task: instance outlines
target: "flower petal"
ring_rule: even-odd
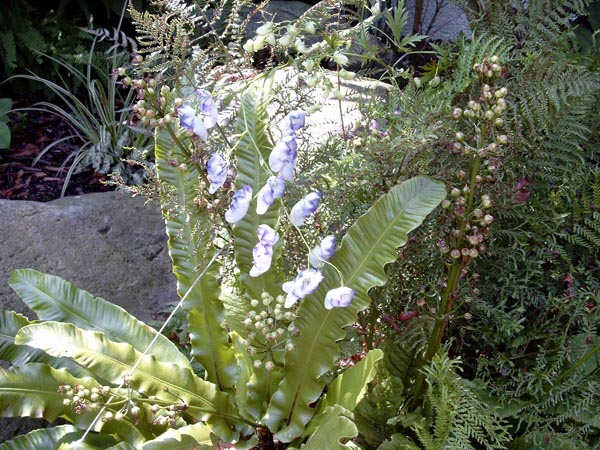
[[[203,122],[205,127],[209,129],[215,126],[218,120],[218,110],[215,101],[210,92],[204,89],[197,89],[196,93],[198,97],[200,111],[203,117]]]
[[[257,227],[257,234],[259,241],[259,243],[267,245],[274,246],[277,242],[279,240],[279,236],[277,232],[270,226],[265,224],[262,224]]]
[[[336,307],[346,307],[351,304],[355,294],[355,291],[347,287],[340,287],[335,289],[330,290],[326,295],[324,305],[325,303],[325,308],[329,310]]]
[[[253,265],[249,273],[250,277],[256,277],[268,271],[270,267],[272,259],[273,253],[273,249],[271,245],[267,244],[259,243],[253,249]]]
[[[304,127],[307,114],[306,112],[299,110],[294,110],[289,113],[284,119],[284,134],[293,135],[303,127]]]
[[[225,214],[225,220],[230,223],[235,223],[242,219],[246,214],[248,210],[250,201],[252,198],[252,190],[251,186],[247,185],[236,191],[233,197],[229,208]]]
[[[227,177],[228,167],[227,162],[224,157],[220,154],[214,154],[207,163],[207,177],[210,184],[209,189],[209,193],[212,194],[216,192],[225,182]]]
[[[321,272],[317,270],[308,268],[308,269],[299,271],[293,282],[287,282],[282,286],[284,291],[288,294],[284,306],[287,308],[291,307],[296,301],[314,292],[317,288],[319,284],[324,278]]]
[[[264,187],[259,192],[257,196],[257,205],[256,210],[259,215],[264,214],[273,203],[274,199],[282,196],[285,190],[285,179],[282,177],[276,177],[272,176],[267,181]]]
[[[299,227],[303,225],[305,220],[311,215],[315,212],[319,205],[322,194],[315,192],[311,192],[305,197],[301,200],[295,204],[290,213],[290,219],[295,226]]]
[[[325,261],[329,260],[334,253],[336,249],[336,245],[335,238],[332,234],[323,239],[319,246],[314,247],[309,256],[309,262],[311,267],[316,268],[322,268]]]

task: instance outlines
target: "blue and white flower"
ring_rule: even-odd
[[[351,304],[355,294],[355,291],[347,287],[340,287],[331,290],[327,292],[325,299],[325,308],[329,310],[333,308],[340,307],[346,307]]]
[[[203,141],[206,141],[208,137],[208,130],[216,125],[218,117],[218,112],[216,104],[210,92],[203,89],[196,89],[199,102],[199,112],[194,108],[186,103],[177,109],[180,116],[180,126],[191,131]]]
[[[336,248],[336,244],[335,237],[332,235],[325,237],[319,245],[313,248],[309,255],[309,260],[310,266],[316,269],[319,269],[323,267],[325,261],[329,260],[335,252]]]
[[[295,110],[288,113],[284,119],[283,125],[284,129],[284,134],[289,135],[295,135],[295,133],[305,126],[305,120],[307,113],[303,111],[299,110]]]
[[[305,270],[300,270],[294,280],[283,284],[282,288],[287,295],[284,305],[287,309],[294,305],[297,301],[314,292],[317,288],[319,284],[324,278],[321,272],[310,268]]]
[[[209,183],[210,181],[209,192],[210,194],[214,194],[225,182],[227,177],[228,170],[228,166],[227,162],[224,157],[220,154],[214,154],[207,163],[207,176]]]
[[[230,223],[235,223],[241,220],[246,214],[249,208],[249,204],[252,198],[252,190],[251,186],[245,185],[240,189],[235,192],[228,210],[226,211],[225,216],[225,220]]]
[[[268,225],[263,224],[258,226],[257,230],[257,234],[259,241],[257,245],[253,249],[253,266],[248,274],[253,277],[259,276],[269,270],[273,255],[273,247],[279,239],[278,233]]]
[[[207,129],[214,127],[217,123],[218,119],[218,111],[216,103],[210,92],[204,89],[197,89],[196,92],[198,99],[200,112],[203,118],[203,122]]]
[[[297,143],[294,136],[286,136],[276,144],[269,157],[269,166],[271,170],[286,180],[290,181],[294,181],[294,169],[297,159]]]
[[[257,196],[257,205],[256,210],[259,215],[264,214],[273,203],[275,199],[280,198],[283,196],[285,189],[285,178],[278,176],[273,176],[268,178],[264,187],[259,192]]]
[[[319,205],[322,196],[323,195],[317,192],[311,192],[305,197],[301,200],[295,204],[290,213],[290,218],[292,223],[297,227],[303,226],[305,220],[309,217],[315,212]]]

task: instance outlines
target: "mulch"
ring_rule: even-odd
[[[43,153],[47,146],[73,133],[65,120],[51,113],[34,111],[26,113],[12,113],[9,124],[12,134],[10,149],[0,150],[0,198],[14,200],[27,200],[43,202],[59,199],[70,167],[81,143],[76,138],[57,144],[43,154],[34,165],[34,161]],[[104,184],[107,180],[106,176],[89,170],[72,175],[68,184],[65,196],[81,195],[87,193],[114,190],[114,186]],[[37,99],[28,98],[15,101],[14,108],[32,105]]]

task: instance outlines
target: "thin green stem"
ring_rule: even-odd
[[[459,258],[454,259],[448,271],[447,283],[442,295],[439,310],[439,315],[436,319],[428,345],[424,359],[424,364],[428,364],[440,349],[447,323],[448,318],[452,310],[456,296],[458,285],[464,264],[459,256]],[[472,213],[474,200],[474,194],[477,183],[477,175],[479,171],[481,159],[477,153],[470,153],[470,171],[469,190],[465,212],[459,228],[460,231],[455,244],[456,249],[462,249],[467,223]],[[411,409],[415,409],[425,389],[425,377],[424,373],[420,372],[416,381],[414,393],[411,404]],[[478,144],[480,144],[481,134],[478,138]]]

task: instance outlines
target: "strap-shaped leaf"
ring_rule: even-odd
[[[240,110],[236,130],[238,140],[235,150],[237,166],[236,190],[246,185],[251,186],[254,197],[250,204],[248,212],[241,221],[237,222],[233,228],[235,239],[234,247],[237,266],[241,272],[240,278],[244,287],[254,298],[258,298],[262,292],[269,292],[273,290],[273,270],[254,278],[248,275],[253,263],[252,250],[258,241],[257,234],[258,225],[265,224],[275,229],[280,216],[280,202],[276,201],[264,215],[258,215],[256,211],[256,196],[261,188],[266,184],[266,180],[272,175],[268,167],[268,160],[272,146],[265,131],[269,119],[267,109],[274,72],[268,75],[260,78],[244,91],[241,97]],[[273,267],[279,255],[280,246],[276,246],[276,252],[273,258]]]
[[[178,429],[170,429],[155,439],[147,442],[140,448],[143,450],[213,450],[214,446],[211,439],[211,429],[202,423],[198,423],[191,425],[185,426]]]
[[[376,363],[383,358],[383,352],[377,348],[369,352],[362,360],[339,375],[336,378],[329,386],[326,396],[323,400],[323,407],[339,405],[352,412],[365,393],[368,383],[372,381],[377,372]]]
[[[315,418],[318,424],[305,444],[300,448],[303,450],[347,450],[354,447],[347,446],[340,441],[346,441],[358,435],[358,430],[355,424],[349,417],[351,413],[341,406],[338,405],[325,408],[324,412]]]
[[[23,327],[32,323],[23,315],[10,311],[0,311],[0,360],[8,361],[15,366],[20,366],[30,362],[45,363],[55,368],[59,368],[68,369],[69,373],[75,376],[82,377],[91,376],[91,373],[81,366],[68,358],[56,358],[47,354],[39,349],[24,345],[15,345],[14,339],[19,330]]]
[[[95,374],[119,385],[125,376],[129,379],[129,386],[141,393],[175,403],[182,401],[189,405],[188,413],[200,420],[207,420],[218,429],[217,433],[223,432],[227,435],[228,426],[222,418],[223,415],[231,415],[232,405],[230,396],[218,390],[215,385],[196,376],[190,369],[173,364],[160,362],[151,354],[142,358],[142,354],[126,343],[118,343],[111,341],[102,333],[79,329],[71,324],[52,322],[47,322],[24,327],[18,333],[15,340],[18,344],[24,344],[41,349],[54,356],[67,356],[78,362]]]
[[[79,429],[72,425],[61,425],[53,427],[35,430],[23,435],[18,436],[11,440],[0,444],[0,450],[20,450],[43,449],[54,449],[59,448],[62,444],[74,442],[83,437],[84,431]],[[116,440],[110,436],[93,434],[89,434],[86,438],[85,442],[94,448],[105,448],[116,443]]]
[[[248,354],[248,348],[237,333],[232,333],[237,360],[240,372],[238,382],[236,389],[236,405],[241,415],[254,422],[258,422],[266,410],[267,402],[271,392],[275,390],[283,375],[281,368],[277,366],[270,370],[266,370],[263,365],[257,368],[253,366],[253,360]]]
[[[163,209],[167,230],[170,255],[173,261],[173,269],[178,281],[178,293],[182,298],[215,254],[215,250],[211,243],[211,218],[205,211],[201,211],[194,203],[199,187],[199,173],[194,165],[190,164],[186,167],[170,164],[171,160],[184,161],[188,160],[166,131],[156,133],[155,147],[158,178],[173,190],[173,200],[175,204],[164,204]],[[220,290],[216,280],[218,268],[213,264],[188,295],[182,307],[187,311],[189,331],[193,357],[204,366],[208,380],[216,384],[223,390],[230,390],[235,384],[237,372],[233,353],[226,329],[222,326],[224,319],[224,309],[219,297]]]
[[[150,350],[160,361],[175,363],[185,367],[190,367],[188,359],[177,348],[174,344],[155,330],[137,319],[122,308],[108,302],[102,298],[96,297],[59,277],[41,273],[31,269],[21,269],[12,271],[9,284],[27,305],[43,320],[52,321],[69,322],[83,329],[102,332],[110,339],[117,342],[126,342],[132,345],[139,351],[144,352],[156,336],[157,338]]]
[[[67,406],[63,405],[64,395],[58,392],[58,386],[63,385],[72,385],[79,384],[87,386],[94,386],[98,384],[93,378],[81,378],[72,376],[66,369],[55,369],[45,364],[33,363],[20,367],[13,367],[7,370],[0,369],[0,415],[10,417],[30,417],[43,418],[49,421],[53,421],[62,416],[72,421],[77,420],[85,424],[85,415],[76,415],[72,409]]]
[[[346,308],[325,309],[323,302],[328,290],[339,287],[340,280],[335,270],[328,266],[324,268],[324,280],[314,294],[304,299],[297,313],[298,317],[295,323],[299,331],[295,350],[286,354],[284,379],[274,394],[264,419],[271,430],[277,431],[276,437],[285,442],[289,442],[301,435],[306,424],[314,414],[314,408],[309,406],[320,397],[324,384],[319,378],[331,368],[339,352],[337,342],[344,337],[344,327],[355,322],[358,312],[366,308],[370,302],[368,291],[371,287],[384,285],[387,280],[384,270],[385,265],[397,259],[396,248],[406,243],[408,233],[420,225],[426,216],[439,204],[446,194],[442,183],[425,177],[416,177],[393,188],[373,205],[348,231],[331,262],[340,270],[345,284],[356,292],[352,305]]]

